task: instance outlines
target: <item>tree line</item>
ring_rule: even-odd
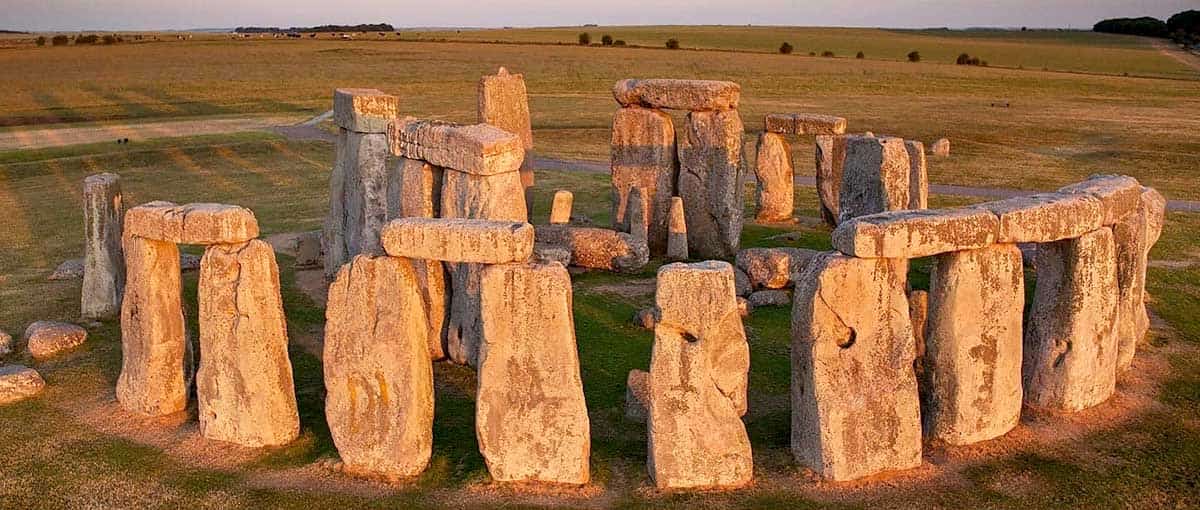
[[[1125,18],[1115,18],[1103,20],[1095,24],[1093,30],[1097,32],[1134,35],[1163,38],[1169,38],[1180,44],[1195,45],[1200,45],[1200,10],[1188,10],[1174,14],[1165,21],[1151,17]]]
[[[236,27],[234,33],[278,33],[293,32],[318,33],[341,32],[394,32],[395,30],[392,25],[385,23],[377,24],[339,25],[324,25],[312,27],[293,27],[284,29],[279,27]]]

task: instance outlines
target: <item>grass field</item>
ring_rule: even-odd
[[[446,506],[472,508],[549,506],[646,508],[1071,507],[1200,507],[1200,354],[1200,215],[1172,213],[1154,254],[1148,285],[1157,319],[1152,339],[1112,403],[1076,416],[1030,419],[1003,440],[963,449],[930,444],[925,467],[893,479],[845,485],[816,482],[795,465],[788,450],[788,308],[761,309],[746,320],[752,352],[749,430],[755,454],[755,486],[727,493],[663,494],[652,489],[645,475],[645,427],[621,419],[627,370],[648,367],[651,336],[628,320],[653,294],[611,290],[635,288],[653,275],[653,267],[632,278],[592,272],[575,278],[575,316],[584,383],[593,433],[593,484],[583,490],[515,488],[490,484],[475,442],[472,373],[439,363],[433,462],[428,472],[412,483],[390,486],[338,476],[317,465],[335,454],[323,418],[321,364],[311,351],[323,329],[323,310],[301,291],[288,256],[279,256],[302,421],[302,438],[288,447],[259,453],[198,440],[193,423],[141,423],[116,412],[111,390],[120,368],[119,326],[113,321],[94,329],[84,349],[56,361],[34,364],[50,384],[44,395],[0,410],[0,507],[182,507],[206,508]],[[761,129],[761,114],[776,111],[815,111],[845,115],[853,128],[926,140],[948,135],[955,145],[952,158],[930,160],[933,182],[1045,189],[1099,172],[1130,173],[1174,198],[1195,199],[1200,143],[1200,81],[1141,78],[750,53],[426,42],[209,40],[87,48],[0,49],[0,66],[25,70],[0,81],[0,118],[8,129],[277,112],[316,114],[328,109],[334,86],[371,86],[401,95],[405,112],[466,122],[474,119],[476,79],[501,64],[527,74],[538,151],[547,155],[605,161],[614,80],[632,75],[735,79],[745,90],[742,112],[749,132]],[[154,140],[130,145],[98,144],[0,154],[0,329],[18,335],[32,320],[77,318],[79,283],[45,281],[55,264],[82,251],[81,183],[84,175],[118,171],[130,205],[156,199],[237,203],[254,209],[265,235],[318,229],[325,212],[333,147],[327,143],[290,141],[263,132]],[[985,34],[863,31],[877,38],[949,38],[966,43],[1001,44],[1143,51],[1140,40],[1071,33]],[[540,222],[555,189],[573,189],[577,211],[604,225],[609,219],[607,176],[571,172],[542,172],[536,190]],[[742,244],[828,247],[828,229],[801,226],[799,242],[770,239],[787,229],[748,225]],[[725,41],[771,40],[758,29],[723,28]],[[797,189],[797,214],[816,216],[812,189]],[[810,172],[811,147],[796,143],[799,172]],[[195,273],[185,277],[186,308],[195,310]],[[921,286],[928,264],[917,262],[913,282]],[[934,205],[956,205],[966,199],[934,196]],[[996,99],[1012,101],[1012,109],[989,108]],[[6,362],[33,363],[21,354]],[[517,32],[522,41],[544,36]]]

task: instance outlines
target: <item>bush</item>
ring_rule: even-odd
[[[958,65],[966,65],[971,57],[966,53],[961,53],[957,58],[955,63]]]
[[[864,52],[861,51],[857,52],[855,59],[863,59],[866,57],[865,56]]]
[[[1200,10],[1189,10],[1172,15],[1167,21],[1167,27],[1171,34],[1174,41],[1181,44],[1194,43],[1200,40]]]
[[[906,55],[909,62],[919,62],[921,58],[921,57],[918,51],[912,51]]]
[[[1103,20],[1095,24],[1093,28],[1094,32],[1160,37],[1166,37],[1169,33],[1167,24],[1158,19],[1150,17],[1142,17],[1138,18],[1116,18]]]
[[[669,49],[680,49],[680,44],[678,40],[674,38],[666,40],[665,46]]]
[[[51,40],[51,44],[54,46],[63,46],[69,44],[70,40],[66,35],[56,35]]]
[[[74,41],[76,45],[85,44],[95,44],[100,41],[100,37],[93,34],[85,35],[76,36]]]
[[[977,57],[973,57],[966,53],[961,53],[957,58],[955,63],[958,65],[985,66],[987,66],[987,62],[982,60]]]
[[[583,32],[578,35],[578,43],[581,45],[590,45],[591,40],[590,36],[587,32]]]
[[[783,42],[779,48],[779,53],[787,55],[787,54],[791,54],[794,50],[793,46],[787,42]]]
[[[822,52],[821,56],[824,57],[833,57],[835,56],[834,52],[827,50]]]
[[[613,44],[615,45],[613,46],[626,46],[626,41],[622,40],[615,40]]]
[[[815,57],[816,55],[816,53],[814,52],[809,52],[808,56],[809,55],[811,57]]]
[[[111,34],[107,34],[102,37],[102,43],[106,45],[112,45],[122,41],[120,38],[116,36]]]
[[[612,46],[614,42],[614,41],[611,35],[606,34],[602,36],[601,40],[601,44],[605,46]]]
[[[46,37],[44,36],[40,36],[36,38],[35,42],[37,46],[41,47],[46,45],[47,41]]]

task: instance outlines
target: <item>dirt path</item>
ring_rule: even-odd
[[[288,116],[270,116],[184,120],[115,124],[96,126],[31,129],[0,131],[0,150],[24,150],[80,144],[111,142],[125,138],[136,141],[158,138],[264,130],[280,125],[292,125],[305,119],[292,115]]]
[[[1200,71],[1200,57],[1194,54],[1180,49],[1171,43],[1160,41],[1153,41],[1152,45],[1158,49],[1163,54],[1177,61],[1182,64],[1195,70]]]

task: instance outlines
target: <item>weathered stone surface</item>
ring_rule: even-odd
[[[764,131],[771,133],[803,135],[840,135],[846,132],[847,123],[845,118],[829,115],[805,113],[794,113],[790,114],[767,114],[764,119]]]
[[[334,90],[334,122],[339,128],[354,132],[379,134],[387,133],[388,125],[398,117],[399,103],[397,96],[388,95],[376,89],[348,88],[340,88]]]
[[[416,259],[412,261],[417,280],[418,288],[424,307],[427,329],[427,340],[431,360],[440,360],[446,358],[446,343],[448,328],[448,317],[451,304],[451,299],[447,273],[444,265],[441,261]]]
[[[640,310],[635,314],[633,320],[635,324],[644,329],[653,330],[659,320],[659,314],[657,308],[653,307]]]
[[[736,254],[740,241],[743,219],[742,184],[742,144],[743,124],[736,110],[716,112],[692,112],[688,114],[685,128],[680,137],[679,148],[680,170],[678,181],[678,192],[687,204],[685,211],[689,250],[695,257],[712,259],[731,258]]]
[[[347,471],[395,477],[416,476],[427,467],[431,455],[434,406],[433,373],[429,357],[425,305],[412,260],[395,257],[371,257],[360,255],[341,269],[330,287],[326,318],[323,362],[326,391],[325,412],[331,435]]]
[[[968,208],[954,209],[908,210],[886,212],[858,217],[844,222],[832,233],[832,243],[835,248],[845,254],[862,258],[919,258],[948,252],[984,248],[996,242],[999,220],[984,209]]]
[[[48,359],[82,345],[86,341],[88,334],[82,327],[68,323],[53,321],[38,321],[29,325],[25,331],[24,336],[27,350],[35,359],[40,360]]]
[[[913,468],[921,464],[921,433],[917,385],[913,370],[915,347],[904,282],[898,261],[879,259],[857,259],[831,253],[816,257],[797,282],[794,294],[792,325],[792,451],[798,461],[829,480],[851,480],[886,471]]]
[[[650,394],[650,373],[643,370],[635,369],[630,371],[627,377],[627,389],[625,398],[624,411],[625,419],[643,424],[647,421],[647,411]]]
[[[745,414],[747,406],[746,395],[749,365],[749,349],[737,305],[734,284],[733,267],[725,261],[707,261],[692,264],[674,263],[660,267],[657,276],[656,305],[660,315],[655,334],[662,328],[693,338],[707,356],[706,365],[713,383],[722,395],[728,399],[739,416]]]
[[[2,357],[12,353],[15,349],[15,343],[13,337],[6,332],[0,331],[0,357]]]
[[[539,244],[535,243],[532,257],[532,261],[537,262],[557,262],[566,267],[571,265],[571,251],[564,247],[546,244]]]
[[[854,218],[882,212],[908,209],[909,198],[910,165],[908,153],[903,140],[898,138],[881,138],[862,136],[852,136],[847,139],[847,144],[841,186],[838,199],[839,207],[839,224]]]
[[[1039,245],[1037,259],[1037,282],[1024,337],[1023,379],[1025,403],[1031,407],[1067,411],[1077,411],[1102,403],[1114,392],[1118,345],[1116,330],[1118,290],[1115,250],[1111,228],[1101,228],[1077,238]]]
[[[442,189],[444,170],[421,160],[399,158],[396,170],[388,176],[388,219],[407,217],[426,217],[431,218],[440,216]]]
[[[817,135],[815,139],[815,179],[821,216],[829,226],[836,227],[838,223],[839,213],[839,199],[845,160],[848,135]]]
[[[923,363],[925,382],[922,386],[923,411],[926,435],[955,445],[963,445],[996,438],[1010,431],[1019,421],[1022,403],[1021,365],[1022,361],[1022,316],[1024,305],[1024,273],[1020,251],[1014,244],[1004,244],[976,250],[954,252],[938,256],[931,274],[928,326]]]
[[[945,138],[940,138],[932,144],[931,151],[935,156],[944,157],[948,157],[950,154],[950,141]]]
[[[999,228],[997,232],[996,243],[1045,243],[1077,237],[1097,229],[1103,225],[1103,212],[1100,201],[1088,194],[1045,193],[980,204],[974,207],[989,210],[999,218]]]
[[[734,267],[735,287],[735,292],[739,297],[748,296],[754,289],[748,275],[739,267]],[[740,255],[743,252],[739,252]]]
[[[404,116],[389,127],[388,135],[393,155],[426,161],[434,165],[474,175],[483,176],[518,172],[524,159],[524,146],[519,136],[489,124],[460,125],[434,120],[422,120]]]
[[[197,203],[181,205],[162,201],[155,201],[129,209],[126,213],[123,234],[141,237],[147,239],[173,242],[177,244],[204,245],[241,243],[259,236],[259,228],[253,211],[239,206],[207,203]]]
[[[1083,181],[1060,188],[1057,193],[1073,194],[1078,193],[1087,194],[1099,200],[1103,217],[1102,224],[1106,226],[1113,225],[1130,214],[1136,212],[1139,207],[1142,191],[1142,187],[1137,180],[1131,177],[1120,175],[1094,175]]]
[[[149,416],[161,416],[183,411],[187,405],[188,387],[186,361],[187,343],[181,297],[181,271],[178,247],[174,243],[127,236],[123,244],[128,277],[121,314],[122,369],[116,385],[116,397],[125,410]]]
[[[1117,372],[1127,370],[1131,365],[1139,343],[1143,341],[1149,328],[1149,318],[1145,303],[1145,291],[1146,273],[1149,251],[1160,237],[1166,201],[1163,196],[1151,188],[1142,188],[1138,210],[1124,218],[1113,227],[1117,264],[1117,275],[1119,298],[1117,322],[1118,351]]]
[[[748,303],[754,308],[769,306],[785,306],[791,304],[792,300],[789,292],[785,290],[762,290],[751,293],[747,299]]]
[[[624,106],[637,106],[696,111],[729,110],[737,109],[740,99],[741,88],[737,83],[722,81],[667,79],[626,79],[617,82],[612,92],[617,102]]]
[[[124,209],[119,179],[116,174],[103,173],[86,177],[83,185],[85,236],[85,252],[81,304],[82,317],[88,319],[112,318],[119,314],[125,278],[125,271],[121,245]]]
[[[0,366],[0,405],[14,403],[37,395],[45,388],[45,382],[36,370],[19,365]]]
[[[534,229],[532,225],[520,222],[473,219],[448,219],[412,217],[393,220],[383,228],[382,239],[384,248],[390,256],[445,261],[496,264],[527,261],[533,253]]]
[[[265,241],[253,240],[240,244],[210,245],[202,258],[199,282],[199,314],[201,357],[197,378],[200,430],[204,437],[252,447],[286,444],[298,436],[299,426],[292,370],[287,351],[287,328],[281,301],[278,269],[272,248]]]
[[[775,133],[765,132],[760,135],[757,146],[756,167],[757,184],[756,189],[757,215],[756,219],[761,222],[783,222],[792,220],[794,207],[794,171],[789,144],[783,136]]]
[[[747,248],[738,252],[736,259],[737,267],[747,275],[753,289],[779,289],[790,287],[796,274],[802,272],[804,268],[819,252],[812,250],[796,248]]]
[[[905,145],[908,153],[910,164],[909,197],[908,209],[928,209],[928,177],[926,156],[924,146],[920,141],[906,140]]]
[[[331,279],[341,266],[360,253],[380,254],[379,233],[388,216],[390,189],[393,178],[389,177],[387,167],[388,152],[386,134],[366,134],[340,129],[335,145],[335,162],[330,178],[330,209],[324,223],[323,237],[326,277]]]
[[[557,190],[553,197],[551,212],[549,218],[549,224],[566,224],[570,222],[571,213],[573,202],[573,195],[570,191],[564,190]]]
[[[629,192],[635,188],[640,189],[647,204],[645,221],[649,236],[648,240],[653,254],[660,254],[666,249],[671,199],[676,185],[677,163],[675,130],[671,116],[659,110],[636,107],[620,108],[614,115],[611,144],[612,214],[614,228],[629,229],[629,217],[627,213]]]
[[[914,363],[914,370],[919,381],[924,377],[924,361],[929,309],[929,292],[921,290],[911,290],[908,295],[909,310],[910,320],[912,324],[916,349],[916,359]]]
[[[533,148],[533,141],[526,85],[522,74],[510,74],[506,68],[500,67],[496,75],[484,75],[479,82],[477,97],[478,123],[494,125],[505,131],[516,134],[520,139],[524,148],[528,150]]]
[[[672,197],[669,218],[669,233],[666,254],[666,259],[672,261],[683,261],[689,259],[687,229],[683,202],[681,197]]]
[[[318,229],[317,231],[305,232],[296,237],[294,247],[295,256],[294,267],[298,269],[304,269],[317,267],[321,266],[323,262],[322,243],[322,232]]]
[[[693,341],[687,332],[670,325],[661,324],[655,328],[655,341],[651,359],[648,407],[648,466],[651,477],[659,489],[670,489],[743,486],[752,479],[753,463],[750,443],[745,428],[733,403],[715,383],[722,373],[722,368],[711,366],[711,356],[702,341]]]
[[[626,230],[634,239],[642,243],[649,243],[649,233],[647,224],[649,220],[648,211],[649,207],[641,187],[634,187],[629,191],[626,217],[628,224]]]
[[[569,250],[572,266],[629,273],[640,271],[648,262],[649,252],[646,243],[635,238],[629,234],[608,229],[562,225],[546,225],[536,227],[536,243],[558,246]]]
[[[583,484],[589,481],[590,430],[580,374],[572,310],[572,294],[570,276],[562,265],[551,263],[542,265],[524,264],[493,265],[484,268],[481,281],[481,300],[483,317],[483,340],[479,349],[479,383],[476,401],[476,428],[481,452],[493,478],[499,481],[531,480],[562,483]]]
[[[61,281],[79,279],[83,278],[84,272],[84,258],[67,259],[59,264],[47,279],[50,281]]]
[[[743,318],[747,317],[751,314],[753,310],[753,306],[750,304],[749,300],[741,296],[737,296],[737,304],[739,315]]]

